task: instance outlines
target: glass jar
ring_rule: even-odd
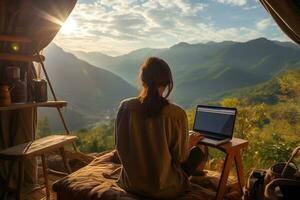
[[[48,100],[47,95],[47,81],[43,79],[34,79],[33,82],[33,87],[34,101],[37,102],[46,102]]]

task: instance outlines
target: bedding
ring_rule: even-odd
[[[120,173],[121,165],[115,150],[112,151],[93,160],[91,163],[75,172],[59,180],[53,184],[53,189],[57,194],[57,199],[60,200],[66,199],[81,200],[83,199],[88,200],[146,200],[150,199],[129,193],[120,188],[116,183],[116,181]],[[187,192],[181,196],[180,196],[175,200],[209,200],[215,198],[216,191],[218,184],[218,174],[214,172],[209,171],[205,176],[191,176],[191,186]],[[232,180],[229,179],[224,199],[236,200],[241,199],[240,193],[232,187]]]

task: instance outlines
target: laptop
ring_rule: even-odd
[[[199,142],[202,143],[210,144],[216,146],[227,142],[231,140],[233,136],[234,126],[237,112],[236,108],[221,107],[213,106],[198,105],[196,109],[195,119],[194,122],[193,131],[201,134],[205,137]]]

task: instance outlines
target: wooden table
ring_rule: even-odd
[[[222,172],[218,186],[216,195],[216,199],[218,200],[222,200],[225,193],[226,185],[230,170],[231,170],[233,162],[234,161],[236,166],[238,181],[240,187],[241,193],[243,190],[244,185],[245,187],[245,183],[243,167],[240,151],[248,146],[248,141],[246,140],[241,139],[237,138],[233,138],[231,141],[217,146],[215,146],[211,144],[203,142],[200,141],[199,144],[201,144],[212,147],[216,148],[226,153],[226,157],[223,166]]]
[[[0,152],[0,159],[5,160],[11,160],[10,168],[12,169],[16,161],[18,161],[18,185],[16,199],[21,199],[21,193],[23,181],[24,169],[23,160],[29,158],[36,156],[41,156],[43,172],[45,181],[46,193],[46,198],[49,199],[50,197],[50,190],[48,182],[47,173],[47,164],[45,156],[48,153],[59,149],[62,157],[64,165],[67,171],[71,174],[71,171],[66,159],[64,149],[65,144],[74,142],[77,138],[77,136],[65,135],[53,135],[42,138],[26,143],[17,145],[6,149]],[[6,181],[6,186],[9,183],[12,175],[12,170],[9,171],[8,177]],[[5,199],[6,193],[3,197],[0,199]]]

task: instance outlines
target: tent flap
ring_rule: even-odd
[[[260,0],[260,1],[265,8],[270,14],[281,29],[282,31],[294,41],[298,44],[300,45],[300,1],[296,0],[265,0]]]

